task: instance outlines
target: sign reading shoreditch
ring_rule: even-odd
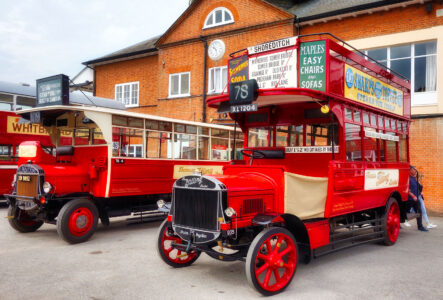
[[[248,46],[248,51],[249,55],[255,54],[263,52],[266,52],[274,50],[288,47],[293,46],[295,45],[297,41],[297,37],[291,37],[289,38],[288,38],[272,41],[257,45],[249,47]]]

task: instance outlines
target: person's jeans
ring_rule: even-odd
[[[418,229],[423,228],[422,219],[422,214],[420,204],[418,199],[418,201],[408,200],[409,204],[409,208],[410,206],[415,212],[419,214],[420,215],[416,218],[417,222],[417,225]]]
[[[420,204],[420,205],[422,216],[427,224],[429,224],[429,221],[426,210],[423,197],[421,195],[418,197]]]

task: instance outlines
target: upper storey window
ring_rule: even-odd
[[[219,7],[210,12],[206,18],[203,29],[234,23],[234,19],[232,14],[227,8],[221,7]]]

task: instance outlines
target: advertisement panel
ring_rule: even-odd
[[[403,116],[403,92],[395,88],[390,85],[379,80],[349,65],[345,64],[344,96],[349,99],[392,113]]]
[[[20,117],[14,116],[8,116],[7,119],[7,133],[18,134],[27,134],[36,135],[47,136],[49,135],[45,128],[39,124],[21,123],[22,124],[19,123]]]
[[[299,50],[300,54],[299,63],[299,87],[321,91],[325,91],[326,87],[326,41],[317,41],[315,42],[310,42],[302,43]]]

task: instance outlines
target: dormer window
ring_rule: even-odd
[[[210,12],[206,18],[204,25],[204,29],[210,28],[223,25],[234,23],[234,19],[232,14],[227,8],[221,7],[219,7]]]

